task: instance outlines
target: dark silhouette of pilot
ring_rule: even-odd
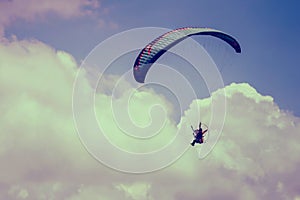
[[[207,128],[204,132],[201,127],[201,121],[199,124],[199,128],[195,130],[193,130],[194,139],[191,143],[192,146],[194,146],[196,142],[197,143],[202,144],[203,142],[203,137],[205,133],[206,133],[208,129]]]

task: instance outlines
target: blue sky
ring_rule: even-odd
[[[212,27],[230,33],[238,39],[242,47],[242,54],[235,59],[234,67],[223,69],[222,74],[226,85],[232,82],[248,82],[263,94],[272,96],[282,109],[290,111],[299,116],[300,112],[299,77],[300,71],[299,66],[300,62],[299,51],[300,40],[298,36],[300,32],[299,22],[300,18],[298,10],[299,5],[297,1],[278,2],[274,1],[190,1],[170,1],[102,1],[95,16],[89,16],[79,19],[71,19],[65,20],[51,14],[46,20],[37,20],[33,22],[27,22],[23,20],[18,20],[6,29],[6,36],[15,35],[19,38],[36,38],[54,47],[71,53],[78,61],[84,58],[95,45],[116,33],[133,28],[150,26],[174,29],[180,27],[189,26]]]

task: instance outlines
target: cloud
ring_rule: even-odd
[[[2,98],[1,103],[2,118],[1,123],[1,147],[0,149],[2,161],[6,160],[10,162],[2,162],[1,171],[1,180],[13,181],[17,181],[25,177],[30,177],[33,179],[47,179],[51,174],[51,167],[55,167],[56,159],[56,153],[52,150],[62,148],[68,149],[67,145],[72,145],[77,142],[69,138],[73,131],[71,124],[72,122],[69,116],[71,112],[70,100],[72,85],[72,81],[75,75],[75,67],[77,66],[73,58],[67,53],[55,50],[38,41],[13,41],[6,44],[1,44],[0,51],[1,62],[0,67],[1,73],[0,77]],[[46,152],[47,156],[39,153],[41,151]],[[41,173],[45,170],[50,174]],[[53,158],[52,162],[48,158]]]
[[[140,182],[138,183],[134,183],[130,185],[126,185],[122,184],[116,186],[117,189],[124,192],[126,197],[131,199],[138,200],[148,200],[152,199],[150,195],[149,197],[149,190],[151,187],[151,185],[147,183]]]
[[[206,199],[292,199],[299,195],[299,182],[292,176],[299,173],[299,158],[297,157],[300,149],[298,143],[300,136],[299,137],[300,119],[289,113],[281,110],[274,102],[273,97],[260,95],[253,87],[246,83],[236,84],[234,83],[225,87],[227,102],[227,114],[224,128],[220,139],[213,151],[193,169],[190,169],[194,175],[199,181],[199,189],[197,194],[192,193],[188,194],[185,191],[175,194],[181,197],[177,199],[197,199],[201,197]],[[209,118],[209,112],[206,112],[207,104],[202,100],[198,100],[193,104],[198,104]],[[211,98],[217,100],[217,96],[220,91],[216,91]]]
[[[123,173],[111,169],[95,160],[85,149],[79,139],[73,122],[72,103],[72,89],[78,66],[73,57],[68,53],[56,50],[36,40],[15,40],[0,43],[0,108],[1,112],[0,129],[0,199],[7,199],[111,199],[217,199],[298,199],[300,186],[298,181],[300,148],[299,144],[300,120],[289,112],[283,111],[277,106],[272,97],[261,95],[247,83],[234,83],[225,87],[227,106],[227,113],[223,132],[217,144],[211,153],[203,159],[198,159],[198,151],[201,151],[201,146],[191,148],[178,160],[172,165],[153,173],[136,175]],[[160,117],[166,118],[167,122],[162,137],[150,145],[144,147],[137,142],[133,145],[132,140],[122,136],[120,141],[117,136],[111,138],[116,144],[133,151],[154,149],[163,144],[165,138],[170,139],[177,128],[167,112],[173,108],[166,99],[151,90],[143,90],[133,95],[132,103],[136,103],[139,109],[130,111],[134,120],[158,103],[165,109],[166,114],[162,114],[160,109],[151,113],[158,121],[151,121],[148,115],[137,123],[141,126],[152,122],[154,127],[162,121]],[[202,120],[210,122],[210,106],[213,101],[218,101],[222,92],[216,91],[211,98],[195,100],[182,118],[193,118],[195,105],[201,107]],[[96,97],[102,102],[97,105],[98,117],[109,115],[110,95],[99,90]],[[130,84],[123,84],[115,99],[117,108],[122,110],[132,89]],[[108,116],[104,125],[105,129],[113,130],[113,134],[121,134]],[[82,99],[86,98],[85,92],[91,89],[88,80],[83,76],[78,78],[83,82]],[[114,77],[105,77],[107,89],[114,81]],[[126,162],[123,158],[115,156],[114,159]],[[95,141],[96,145],[102,145],[101,141]]]
[[[27,21],[35,21],[40,20],[44,18],[49,14],[54,14],[66,19],[77,17],[81,17],[87,15],[91,15],[95,13],[95,9],[99,8],[100,4],[97,0],[75,0],[65,1],[55,0],[49,1],[29,0],[25,2],[21,0],[4,0],[0,2],[0,36],[3,36],[4,31],[5,27],[9,25],[15,21],[19,19]]]

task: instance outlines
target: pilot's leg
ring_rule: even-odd
[[[196,140],[192,140],[194,141],[190,144],[193,146],[195,145]]]

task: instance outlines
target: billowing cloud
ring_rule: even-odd
[[[16,39],[0,44],[0,90],[1,94],[0,107],[1,112],[0,123],[0,199],[67,199],[71,200],[84,199],[193,199],[299,199],[299,190],[300,186],[297,175],[300,171],[299,144],[300,120],[289,112],[283,111],[278,107],[271,96],[263,96],[247,83],[232,84],[225,87],[227,103],[227,113],[223,132],[213,151],[203,159],[198,159],[199,146],[191,148],[178,160],[170,166],[152,173],[136,175],[121,173],[99,163],[86,151],[79,139],[73,122],[72,105],[72,91],[78,65],[68,53],[56,50],[38,41],[20,41]],[[168,111],[173,109],[170,103],[152,90],[144,90],[137,93],[132,100],[139,109],[132,108],[133,119],[138,117],[148,109],[159,103]],[[193,116],[193,108],[199,104],[203,121],[210,121],[210,106],[212,101],[218,101],[218,96],[224,94],[216,90],[211,98],[194,101],[181,120]],[[110,96],[100,90],[96,97],[102,102],[96,105],[100,118],[102,113],[109,112]],[[130,84],[124,84],[115,103],[118,109],[122,109],[129,91],[131,91]],[[168,119],[164,130],[168,136],[177,130],[169,114],[159,115]],[[123,141],[113,138],[118,145],[131,150],[138,150],[139,143],[132,144],[122,136]],[[116,134],[118,131],[112,121],[106,119],[104,128]],[[84,100],[85,90],[90,90],[86,77],[79,77],[85,86],[82,92]],[[151,121],[147,117],[139,122],[141,126]],[[160,143],[155,143],[152,147],[156,148]],[[101,141],[95,141],[95,144],[101,145]],[[113,158],[123,161],[119,156]],[[159,124],[161,120],[151,122]],[[101,152],[107,155],[111,152]],[[126,126],[125,122],[120,126]]]
[[[130,199],[139,200],[148,200],[152,199],[150,195],[149,196],[149,191],[151,187],[152,186],[148,183],[138,182],[139,183],[134,183],[130,185],[128,185],[120,184],[116,186],[117,189],[124,192],[126,197]]]
[[[25,2],[21,0],[4,0],[0,2],[0,36],[3,35],[4,28],[14,22],[14,21],[19,19],[27,21],[35,21],[40,20],[49,14],[54,14],[66,19],[74,17],[78,17],[88,15],[92,15],[95,9],[99,8],[99,2],[96,0],[75,0],[65,1],[55,0],[49,1],[29,0]]]

